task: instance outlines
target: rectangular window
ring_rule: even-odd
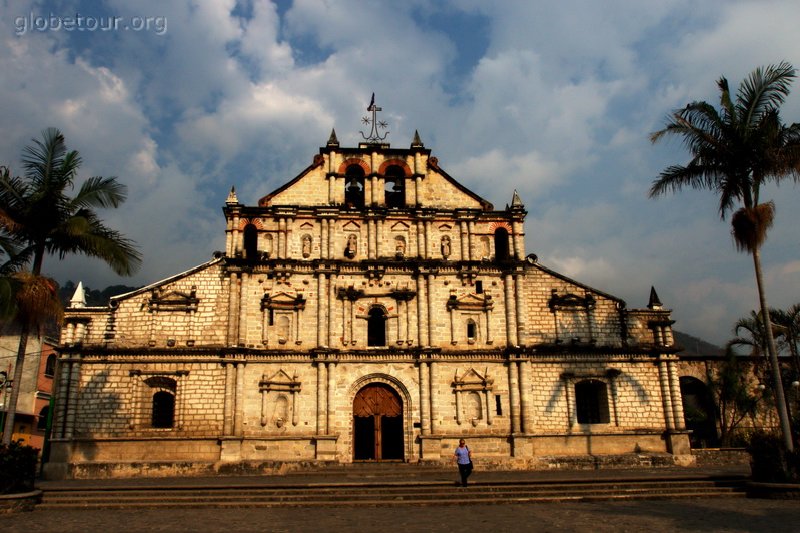
[[[483,290],[482,281],[476,281],[475,283],[476,293],[478,294],[482,294],[483,292]]]
[[[501,395],[495,395],[496,413],[499,417],[503,414],[502,412]]]

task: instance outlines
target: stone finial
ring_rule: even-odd
[[[335,129],[332,129],[331,133],[326,145],[328,147],[339,147],[340,145],[335,132]]]
[[[82,308],[86,307],[85,291],[81,281],[80,280],[73,295],[70,300],[69,308]]]
[[[511,207],[514,208],[522,208],[524,207],[520,197],[516,189],[515,189],[513,193]]]
[[[226,200],[226,204],[229,205],[235,205],[239,203],[235,190],[235,187],[232,187],[230,192]]]
[[[424,145],[420,138],[418,131],[419,130],[415,130],[415,133],[410,147],[413,149],[414,148],[424,148]]]
[[[658,310],[662,309],[663,305],[660,300],[656,292],[655,287],[651,286],[650,296],[649,299],[648,308],[654,310]]]

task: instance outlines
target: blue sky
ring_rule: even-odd
[[[85,160],[82,176],[115,175],[129,187],[129,199],[119,210],[104,212],[104,219],[139,243],[145,262],[140,272],[130,280],[116,277],[105,265],[83,259],[48,260],[44,269],[59,281],[80,280],[94,288],[119,283],[141,285],[186,270],[224,248],[224,220],[220,209],[232,184],[243,203],[251,204],[307,167],[334,127],[343,145],[355,145],[372,91],[383,111],[393,146],[408,147],[416,129],[448,173],[502,209],[517,188],[528,211],[526,248],[549,267],[625,299],[630,307],[645,307],[651,284],[674,313],[676,328],[720,344],[730,337],[733,323],[757,305],[752,261],[734,250],[727,222],[720,222],[713,194],[690,191],[656,200],[647,199],[648,186],[665,165],[687,161],[679,143],[649,144],[648,134],[660,127],[669,111],[698,99],[717,103],[716,80],[724,74],[734,86],[755,67],[786,60],[800,67],[800,3],[788,1],[641,0],[591,1],[380,0],[182,1],[84,1],[30,2],[3,0],[0,4],[0,107],[3,119],[0,161],[18,170],[21,150],[47,126],[59,127]],[[788,181],[764,195],[775,200],[778,218],[762,254],[770,305],[783,308],[800,301],[800,239],[794,209],[800,199],[799,187]],[[785,122],[800,121],[800,81],[782,110]]]

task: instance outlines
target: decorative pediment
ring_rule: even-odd
[[[446,232],[452,230],[452,226],[449,224],[445,224],[447,223],[443,224],[438,227],[439,231]]]
[[[301,295],[287,292],[280,292],[273,294],[265,294],[261,301],[261,310],[269,309],[274,310],[301,310],[305,308],[306,302],[305,298]]]
[[[484,311],[493,309],[493,303],[491,295],[487,294],[480,295],[474,294],[468,294],[458,297],[454,294],[452,294],[447,303],[447,309],[450,310],[456,309],[461,310]]]
[[[349,231],[359,231],[360,229],[360,225],[355,221],[351,220],[347,222],[342,226],[342,230]]]
[[[488,377],[488,370],[481,374],[473,368],[469,368],[463,375],[459,377],[457,372],[454,378],[452,385],[456,391],[491,391],[493,388],[493,379]]]
[[[393,231],[403,232],[407,232],[409,228],[408,224],[402,221],[398,221],[389,228]]]
[[[315,225],[310,222],[307,221],[302,224],[301,224],[300,228],[306,230],[313,229]]]
[[[557,290],[553,288],[548,304],[550,310],[554,312],[558,310],[573,310],[582,309],[589,310],[594,309],[596,301],[594,297],[590,294],[585,294],[583,297],[573,293],[567,293],[563,295],[557,294]]]
[[[199,300],[196,296],[196,287],[192,286],[190,292],[174,291],[164,291],[160,289],[153,290],[150,297],[147,301],[147,307],[150,312],[193,312],[197,311]]]
[[[301,390],[301,382],[297,380],[297,375],[291,376],[281,368],[276,373],[269,377],[263,375],[259,385],[261,392],[277,391],[298,392]]]

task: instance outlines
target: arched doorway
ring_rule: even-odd
[[[707,385],[700,380],[691,376],[681,376],[679,380],[684,413],[684,421],[687,429],[691,430],[690,441],[691,448],[700,448],[715,447],[719,445],[717,429],[716,410],[712,394]]]
[[[380,383],[374,383],[364,387],[356,394],[353,404],[353,457],[355,461],[388,461],[404,459],[404,439],[402,399],[390,386]]]

